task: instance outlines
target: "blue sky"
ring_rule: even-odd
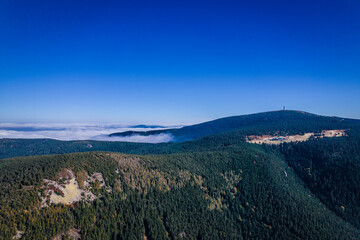
[[[359,0],[347,1],[147,1],[20,1],[0,0],[0,122],[111,122],[134,123],[189,124],[226,116],[280,109],[284,105],[289,109],[298,109],[320,114],[360,118],[360,4]]]

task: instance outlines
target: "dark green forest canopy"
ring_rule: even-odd
[[[360,228],[360,209],[359,205],[360,199],[360,132],[358,128],[348,132],[349,137],[316,139],[306,142],[289,144],[285,143],[278,148],[288,163],[311,191],[315,193],[320,200],[333,211],[347,221]]]
[[[133,189],[126,182],[126,174],[117,174],[118,162],[129,155],[113,154],[100,152],[18,158],[1,161],[1,212],[2,221],[1,230],[11,235],[17,229],[25,232],[23,237],[32,239],[38,236],[50,237],[73,227],[79,228],[84,237],[89,239],[118,237],[139,239],[145,235],[151,239],[168,238],[178,238],[183,232],[190,238],[201,236],[205,239],[210,238],[226,238],[230,239],[249,238],[296,238],[303,239],[311,236],[317,238],[324,237],[328,239],[345,236],[355,239],[359,237],[359,231],[327,209],[309,190],[305,189],[294,173],[278,155],[270,149],[264,149],[259,146],[251,146],[246,149],[242,148],[225,151],[215,151],[160,155],[139,156],[144,162],[145,171],[154,171],[164,176],[168,183],[174,181],[168,190],[159,190],[161,185],[160,178],[154,177],[154,184],[145,192]],[[39,209],[39,198],[37,194],[44,178],[53,179],[56,174],[64,168],[71,169],[76,172],[84,170],[90,174],[96,171],[102,173],[107,184],[115,190],[116,178],[121,178],[123,192],[102,192],[103,196],[92,203],[83,202],[76,206],[56,205]],[[180,173],[189,173],[190,179],[172,179]],[[64,220],[49,225],[54,217]],[[101,221],[89,221],[89,219],[101,219]],[[121,198],[126,193],[126,199]],[[114,211],[118,217],[114,218]]]
[[[222,119],[224,125],[232,126],[230,122],[235,120],[237,128],[224,128],[215,135],[213,130],[202,130],[198,127],[196,140],[173,143],[152,144],[138,143],[83,141],[59,141],[48,139],[20,140],[4,139],[0,140],[0,157],[0,162],[0,239],[10,239],[20,230],[24,239],[37,239],[52,238],[61,234],[65,239],[72,231],[78,232],[83,239],[145,239],[177,239],[181,238],[198,239],[360,239],[360,210],[358,206],[360,199],[360,129],[357,120],[324,117],[300,112],[286,111],[250,115],[252,120],[260,119],[256,124],[250,121],[242,128],[237,117]],[[72,204],[52,204],[41,208],[41,200],[44,189],[44,178],[55,182],[59,173],[67,169],[75,172],[77,182],[85,175],[102,174],[106,187],[93,184],[91,190],[97,197],[93,202],[83,199]],[[325,129],[346,129],[347,137],[312,139],[306,142],[286,143],[276,146],[249,144],[244,139],[249,134],[266,134],[280,132],[291,134],[320,131]],[[9,157],[32,155],[31,157]],[[215,124],[213,120],[208,127]]]

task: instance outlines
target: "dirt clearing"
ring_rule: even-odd
[[[306,133],[302,135],[290,135],[286,136],[272,135],[251,135],[246,137],[246,141],[250,143],[261,144],[277,145],[286,142],[301,142],[309,140],[311,137],[315,138],[334,137],[338,137],[347,136],[345,130],[324,130],[320,133]]]

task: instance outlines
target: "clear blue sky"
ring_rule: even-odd
[[[255,0],[243,1],[179,1],[175,0],[159,1],[75,1],[0,0],[0,122],[137,122],[170,124],[199,122],[220,117],[279,109],[284,105],[289,109],[299,109],[320,114],[360,118],[360,4],[359,0],[319,1],[259,1]]]

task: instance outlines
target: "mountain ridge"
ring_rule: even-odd
[[[188,141],[214,136],[218,134],[222,135],[229,133],[226,138],[231,138],[232,132],[237,135],[240,141],[245,140],[247,135],[282,134],[301,134],[309,132],[320,132],[326,129],[330,130],[337,129],[347,129],[360,126],[360,120],[335,117],[329,117],[317,115],[300,111],[284,110],[261,113],[244,115],[228,117],[189,126],[178,129],[162,130],[156,130],[156,134],[167,133],[172,134],[176,140],[172,143],[159,143],[161,144],[102,141],[88,140],[64,141],[49,139],[0,139],[0,159],[9,157],[35,155],[42,154],[58,154],[75,152],[96,151],[111,151],[129,153],[137,153],[143,149],[145,154],[151,149],[167,148],[171,144],[186,145]],[[147,137],[155,132],[149,131],[144,133]],[[129,136],[134,132],[129,132],[125,134]],[[159,151],[159,153],[164,153],[167,151]]]
[[[297,110],[280,110],[278,111],[272,111],[250,114],[226,117],[205,122],[176,129],[172,129],[148,131],[138,131],[113,133],[109,135],[111,137],[120,136],[124,137],[134,135],[147,136],[159,134],[172,134],[175,138],[174,142],[188,141],[214,134],[230,131],[239,130],[251,127],[255,128],[261,125],[267,125],[272,124],[275,122],[280,122],[278,130],[288,132],[292,130],[297,125],[299,121],[310,121],[316,126],[308,127],[303,126],[299,131],[300,133],[312,130],[320,131],[323,130],[331,130],[331,126],[347,125],[339,123],[344,122],[348,124],[360,124],[360,120],[347,118],[323,116]],[[319,124],[314,121],[323,122]]]
[[[360,239],[360,233],[360,152],[360,121],[292,111],[280,111],[229,117],[187,127],[177,133],[179,137],[195,138],[191,140],[156,144],[121,142],[83,141],[61,141],[50,139],[0,139],[0,229],[5,239],[10,239],[18,233],[25,239],[63,237],[70,237],[73,232],[85,239],[144,239],[177,239],[186,237],[204,239]],[[278,145],[255,144],[247,142],[248,135],[281,134],[299,134],[319,131],[325,129],[343,129],[344,134],[338,137],[313,137],[301,142],[283,142]]]

